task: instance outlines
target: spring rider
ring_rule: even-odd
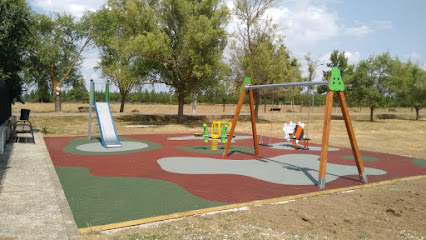
[[[211,131],[210,137],[209,135],[207,124],[203,123],[204,133],[204,141],[206,144],[211,136],[212,140],[212,150],[217,150],[218,148],[218,139],[221,138],[221,142],[224,143],[226,142],[226,136],[227,128],[231,126],[231,122],[222,122],[218,121],[212,123]]]

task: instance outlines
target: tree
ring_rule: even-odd
[[[37,96],[33,100],[37,102],[43,102],[47,103],[52,101],[51,96],[52,98],[51,90],[49,89],[53,89],[49,86],[48,78],[44,77],[41,77],[37,79],[37,85],[35,91],[35,95]],[[33,77],[35,76],[34,74]]]
[[[1,1],[0,4],[0,85],[5,84],[9,86],[10,99],[17,98],[20,100],[22,90],[23,80],[19,74],[24,64],[22,60],[26,50],[27,45],[28,31],[27,31],[29,23],[29,9],[25,0],[17,0],[15,1]]]
[[[72,89],[68,92],[67,96],[69,100],[75,101],[88,102],[89,100],[89,93],[85,86],[84,81],[79,81],[72,84]]]
[[[134,50],[149,63],[149,59],[154,60],[156,71],[154,75],[156,82],[164,83],[173,88],[178,97],[178,123],[183,123],[183,110],[185,97],[195,91],[199,91],[217,83],[219,79],[217,73],[220,69],[222,58],[223,49],[225,48],[227,35],[225,29],[228,19],[228,9],[217,0],[206,1],[184,0],[165,0],[158,3],[156,7],[156,11],[158,15],[160,30],[138,35],[132,45],[135,46]]]
[[[70,15],[66,13],[61,14],[57,14],[53,17],[49,17],[45,15],[34,13],[32,16],[32,25],[30,29],[33,38],[32,39],[31,49],[28,56],[27,63],[26,77],[29,82],[37,82],[42,79],[48,81],[54,96],[55,104],[55,112],[61,112],[61,87],[65,84],[70,84],[81,79],[81,75],[78,70],[80,57],[81,53],[91,40],[91,35],[87,35],[86,39],[79,49],[78,44],[86,33],[78,22]]]
[[[384,106],[385,102],[385,95],[389,93],[389,82],[391,78],[391,58],[389,53],[385,53],[377,56],[371,56],[366,60],[361,61],[350,78],[349,84],[346,84],[346,87],[350,92],[352,99],[359,99],[359,103],[370,108],[370,121],[374,121],[374,109],[381,106]]]
[[[219,100],[223,107],[223,112],[225,112],[226,104],[228,100],[234,98],[238,98],[239,91],[238,93],[237,89],[233,85],[233,81],[230,80],[231,76],[230,69],[228,65],[224,65],[224,73],[225,73],[221,78],[221,79],[217,85],[213,86],[206,91],[206,94],[210,96],[211,99],[215,99]]]
[[[354,66],[348,64],[348,59],[345,55],[345,51],[339,52],[338,50],[334,50],[330,55],[330,59],[329,57],[330,62],[325,65],[331,69],[334,67],[338,67],[340,71],[342,78],[344,81],[346,83],[350,76],[353,72]],[[317,87],[318,92],[321,93],[325,93],[327,90],[327,86],[323,85]],[[331,70],[326,70],[328,71],[323,71],[323,78],[328,81],[328,78],[331,74]]]
[[[265,19],[265,12],[277,1],[273,0],[237,0],[235,3],[235,14],[240,22],[237,38],[238,42],[234,41],[232,45],[233,52],[231,62],[237,84],[241,85],[243,77],[248,76],[252,79],[252,84],[267,84],[283,82],[293,82],[301,79],[300,74],[299,65],[297,59],[291,58],[283,42],[282,37],[276,34],[278,26],[272,24],[272,19]],[[254,91],[255,109],[256,118],[258,118],[258,110],[260,102],[260,95],[259,91]],[[268,92],[273,90],[264,90]]]
[[[319,59],[314,59],[311,57],[311,53],[309,53],[304,56],[304,57],[308,65],[308,77],[305,81],[312,82],[315,77],[316,73],[315,71],[318,66],[322,65],[323,64],[319,64]],[[301,100],[300,108],[300,112],[302,112],[303,106],[304,104],[307,100],[309,92],[309,89],[306,94],[305,98],[302,102]]]
[[[311,57],[311,53],[309,53],[304,56],[304,57],[308,65],[308,76],[307,80],[308,82],[312,82],[315,77],[316,73],[315,71],[317,67],[321,65],[320,63],[319,65],[319,59],[314,59]]]
[[[156,30],[157,26],[155,19],[153,8],[144,0],[110,0],[102,8],[95,13],[87,16],[90,20],[91,24],[91,33],[96,44],[99,48],[101,53],[101,61],[98,68],[101,69],[103,76],[112,81],[119,88],[121,100],[120,112],[123,112],[126,99],[131,90],[136,86],[140,85],[145,77],[152,69],[148,62],[144,61],[143,58],[139,58],[132,45],[132,40],[140,34],[143,35]],[[142,44],[137,48],[143,48],[148,46]]]
[[[231,72],[229,65],[221,61],[220,63],[216,65],[216,74],[213,81],[207,85],[208,86],[202,86],[197,89],[192,93],[193,99],[193,113],[195,113],[196,105],[196,96],[198,96],[198,93],[201,92],[205,95],[207,93],[213,98],[220,99],[220,101],[223,105],[223,112],[225,112],[225,105],[230,96],[233,95],[234,91],[232,91],[232,81],[230,80]]]
[[[38,55],[34,54],[34,50],[31,50],[32,53],[28,54],[26,58],[26,63],[23,69],[23,74],[27,83],[30,87],[35,88],[34,93],[32,96],[31,101],[38,102],[52,102],[52,83],[50,80],[50,72],[45,70],[45,66],[40,62],[40,58]],[[31,43],[34,44],[34,42]]]
[[[401,62],[397,59],[392,61],[392,65],[391,70],[392,78],[390,81],[390,91],[395,94],[398,102],[405,103],[415,108],[416,112],[416,120],[420,119],[419,111],[426,106],[426,72],[410,61],[405,64]]]

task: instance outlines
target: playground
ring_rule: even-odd
[[[276,201],[281,198],[314,194],[322,190],[331,191],[351,188],[369,183],[375,183],[425,175],[424,160],[387,154],[359,150],[346,104],[343,92],[337,91],[351,148],[329,146],[329,141],[333,92],[328,91],[321,144],[309,144],[310,139],[304,132],[305,123],[284,123],[282,139],[269,137],[269,143],[265,144],[258,135],[255,121],[252,90],[248,89],[252,131],[251,135],[236,133],[235,131],[246,90],[242,92],[232,123],[227,121],[212,121],[210,132],[208,125],[204,123],[202,133],[117,135],[108,100],[108,90],[104,103],[91,98],[96,112],[100,136],[91,135],[92,110],[89,111],[89,129],[87,137],[46,137],[45,141],[63,188],[77,225],[82,233],[93,231],[106,230],[179,217],[239,207]]]
[[[244,236],[274,236],[267,239],[310,234],[314,236],[332,236],[336,239],[349,238],[394,236],[401,234],[405,236],[423,234],[425,178],[406,180],[405,176],[424,176],[424,162],[425,120],[415,121],[408,120],[411,109],[397,109],[402,118],[390,119],[378,119],[374,122],[367,121],[368,113],[350,111],[369,184],[360,183],[354,160],[343,156],[353,156],[343,121],[336,116],[331,121],[329,158],[327,172],[335,175],[333,164],[351,167],[349,174],[328,177],[324,190],[316,186],[320,152],[318,148],[321,140],[323,108],[314,110],[320,114],[312,116],[309,126],[310,150],[294,150],[291,141],[285,140],[284,124],[295,120],[291,113],[274,113],[274,118],[268,113],[261,112],[262,123],[257,123],[259,138],[268,144],[271,133],[273,147],[259,146],[260,154],[255,156],[247,105],[243,107],[228,158],[224,159],[222,155],[224,144],[219,141],[218,150],[212,150],[212,138],[206,144],[203,137],[195,137],[194,132],[202,132],[205,122],[210,132],[213,121],[231,122],[233,118],[207,114],[222,112],[222,105],[199,105],[200,115],[187,115],[187,125],[175,124],[176,116],[167,114],[178,106],[166,105],[156,105],[154,109],[160,112],[152,115],[130,113],[136,108],[145,113],[150,104],[130,105],[126,114],[116,114],[119,104],[111,103],[114,121],[122,148],[103,148],[98,128],[93,127],[91,141],[87,136],[87,113],[75,113],[78,105],[71,103],[63,104],[71,112],[53,115],[48,105],[27,103],[26,107],[33,109],[31,120],[42,131],[50,154],[75,219],[81,229],[89,232],[82,237],[89,239],[134,239],[138,238],[181,239],[185,237],[213,236],[213,239],[231,238],[240,239]],[[157,221],[150,227],[134,232],[121,232],[122,238],[97,233],[96,227],[118,227],[130,224],[135,224]],[[158,160],[167,161],[176,157],[188,159],[193,162],[186,163],[177,159],[185,169],[162,168]],[[208,167],[216,172],[200,172],[200,166],[191,166],[198,161],[206,164],[205,159],[211,160]],[[272,174],[257,175],[252,172],[253,160],[258,163],[256,172],[267,172]],[[305,181],[301,183],[288,182],[282,177]],[[295,119],[307,123],[307,119],[297,113]],[[178,221],[157,223],[162,220],[177,217]],[[400,136],[411,133],[410,143]],[[302,155],[316,155],[316,160],[307,159]],[[383,174],[379,175],[369,174],[370,168]],[[291,162],[280,156],[291,156],[296,162]],[[240,172],[226,164],[236,164]],[[221,166],[216,163],[220,160],[228,162]],[[235,109],[235,105],[229,105],[226,109]],[[259,168],[268,165],[276,166],[271,168]],[[282,109],[291,109],[288,105]],[[221,214],[209,214],[213,211]]]
[[[79,228],[109,224],[215,207],[319,191],[316,178],[318,174],[320,146],[312,144],[309,150],[295,150],[290,143],[282,139],[274,139],[271,147],[260,146],[261,155],[254,155],[251,137],[246,135],[236,135],[227,160],[222,158],[224,146],[220,144],[218,151],[211,150],[211,143],[205,143],[201,137],[195,137],[191,134],[172,134],[164,135],[153,134],[119,136],[123,148],[104,148],[98,138],[89,140],[85,137],[45,137],[46,144],[74,216]],[[426,174],[426,170],[419,160],[393,155],[361,151],[366,173],[370,183],[406,177]],[[361,185],[353,157],[350,149],[329,147],[328,171],[326,177],[326,190],[345,187]]]
[[[313,82],[307,85],[322,85],[329,84],[323,113],[316,114],[308,110],[306,119],[301,114],[276,114],[279,119],[274,121],[273,112],[280,108],[271,107],[270,114],[261,114],[256,124],[253,89],[283,87],[305,86],[307,83],[286,83],[263,85],[251,85],[246,78],[233,115],[214,114],[208,117],[193,115],[188,116],[189,125],[179,126],[168,124],[166,119],[173,119],[172,115],[157,115],[134,114],[113,115],[109,101],[108,82],[106,86],[105,100],[96,99],[92,82],[88,113],[58,117],[58,121],[67,121],[67,133],[57,136],[45,136],[45,143],[74,219],[81,234],[106,231],[186,217],[226,211],[240,211],[271,204],[279,204],[327,195],[340,194],[366,188],[376,187],[401,181],[416,181],[421,185],[426,172],[423,147],[416,142],[412,147],[418,149],[407,156],[401,156],[401,147],[387,146],[397,151],[385,151],[381,143],[360,141],[362,148],[359,148],[343,90],[330,91],[333,87],[340,88],[338,74],[335,81]],[[335,92],[339,103],[341,115],[333,114],[333,96]],[[402,216],[403,210],[388,208],[385,212],[397,217]],[[243,101],[247,94],[249,98],[248,108],[243,109]],[[305,214],[300,218],[306,222],[311,222],[313,218]],[[71,129],[82,129],[82,125],[88,126],[87,131],[76,132]],[[41,126],[41,132],[50,135],[48,127]],[[336,134],[334,124],[344,125],[344,130],[339,126]],[[419,137],[423,136],[424,127],[419,127]],[[54,126],[59,124],[45,121],[46,126]],[[423,194],[411,190],[408,192],[419,196]],[[371,131],[364,129],[363,133],[372,136]],[[123,121],[130,130],[123,131]],[[412,208],[413,214],[419,213],[418,208]],[[164,130],[176,127],[173,133]],[[416,223],[410,223],[409,227],[417,227]],[[394,201],[406,201],[401,197]],[[392,131],[398,123],[393,122]],[[324,203],[318,205],[320,211]]]

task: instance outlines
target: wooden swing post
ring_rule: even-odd
[[[330,89],[330,83],[327,92],[325,109],[323,131],[320,160],[320,166],[318,180],[318,188],[325,188],[325,181],[326,169],[328,157],[328,148],[331,120],[334,91]],[[361,181],[365,183],[368,183],[363,164],[359,151],[354,131],[352,125],[343,90],[336,91],[336,92],[341,109],[353,153]],[[341,81],[340,72],[336,73]],[[329,81],[333,76],[333,71],[331,77],[329,77]],[[332,84],[336,84],[335,82]]]
[[[360,154],[352,125],[344,93],[344,85],[340,75],[338,68],[334,67],[331,72],[331,80],[318,82],[308,82],[272,84],[262,85],[252,85],[248,82],[244,83],[241,89],[241,93],[232,124],[229,136],[233,136],[246,93],[247,90],[249,94],[250,113],[251,117],[253,139],[255,154],[259,155],[257,139],[254,104],[252,89],[260,88],[289,87],[317,85],[328,85],[326,99],[324,118],[320,160],[319,172],[317,186],[324,189],[326,180],[325,180],[328,155],[328,149],[332,111],[332,107],[334,92],[336,92],[342,113],[354,156],[361,181],[367,183],[368,181]],[[223,155],[225,159],[228,155],[232,139],[232,137],[228,138]]]
[[[359,150],[352,124],[347,105],[345,97],[344,92],[339,91],[338,93],[337,91],[338,100],[340,104],[343,117],[350,141],[352,150],[354,155],[358,170],[360,174],[361,181],[365,182],[363,183],[368,183],[367,176],[366,176],[361,156]]]
[[[325,186],[325,182],[326,168],[328,156],[328,145],[329,141],[330,125],[331,121],[332,107],[334,92],[329,90],[327,90],[325,109],[324,119],[323,126],[323,131],[321,147],[320,164],[318,180],[318,187],[320,188],[324,188]]]
[[[229,134],[232,137],[228,137],[226,145],[224,150],[223,157],[227,157],[228,155],[229,150],[236,126],[239,115],[243,104],[246,93],[244,89],[246,85],[246,83],[244,83],[242,89],[238,104],[236,110],[232,124]],[[259,151],[258,149],[257,138],[255,120],[255,114],[254,103],[253,94],[252,90],[249,90],[249,100],[251,117],[252,129],[254,144],[255,154],[258,155]]]

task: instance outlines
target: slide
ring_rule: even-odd
[[[119,140],[116,132],[114,123],[113,119],[108,102],[98,102],[94,101],[100,132],[101,136],[101,140],[104,147],[108,148],[113,147],[120,147],[122,146]]]

